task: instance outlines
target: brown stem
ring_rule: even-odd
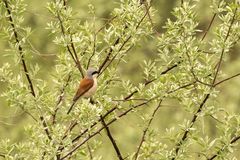
[[[240,76],[240,73],[236,74],[232,76],[222,80],[214,84],[214,86],[216,86],[224,82],[232,79],[238,76]]]
[[[71,78],[71,74],[70,72],[67,78],[66,82],[62,88],[61,87],[60,95],[59,95],[57,103],[53,114],[52,115],[52,124],[55,124],[56,122],[56,116],[59,109],[59,106],[62,101],[63,101],[64,95],[65,90],[69,83]]]
[[[71,39],[70,46],[68,43],[67,48],[67,49],[72,58],[76,65],[82,77],[84,77],[83,69],[82,69],[79,59],[78,59],[76,51],[74,45],[72,41],[72,36],[70,33]],[[59,13],[57,13],[57,17],[59,21],[61,29],[62,35],[65,37],[66,36],[66,32],[61,18]],[[73,54],[72,52],[73,49]],[[72,47],[72,51],[71,49]],[[66,6],[65,7],[66,9]]]
[[[133,159],[137,160],[139,153],[143,143],[145,140],[146,134],[149,129],[150,126],[155,116],[155,115],[160,107],[162,102],[162,98],[159,103],[153,112],[149,121],[146,127],[143,132],[140,142],[139,146],[138,146],[135,156],[135,158]]]
[[[8,4],[7,0],[3,0],[4,3],[7,11],[8,12],[8,16],[10,24],[13,30],[14,35],[17,46],[18,44],[18,49],[22,64],[23,70],[24,68],[25,75],[27,79],[31,93],[33,96],[34,97],[36,96],[35,93],[32,81],[31,80],[27,67],[25,61],[23,50],[22,46],[20,44],[19,37],[18,39],[18,34],[15,27],[13,20],[11,11],[8,5]]]
[[[218,73],[220,69],[223,58],[224,52],[225,52],[225,48],[223,48],[221,54],[217,67],[217,69],[212,83],[213,86],[215,82],[218,75]],[[231,21],[230,25],[228,29],[227,34],[224,40],[224,44],[228,38],[230,34],[231,29],[234,22],[237,11],[238,8],[236,8],[234,12],[234,14]]]
[[[119,160],[123,160],[120,150],[116,143],[116,142],[113,137],[110,131],[110,130],[106,124],[103,118],[104,117],[101,117],[101,121],[106,131],[107,135],[109,138],[117,154]]]
[[[200,105],[196,113],[194,114],[192,119],[191,122],[190,126],[188,128],[192,128],[196,121],[198,117],[200,112],[201,112],[204,105],[207,101],[209,99],[210,93],[208,95],[207,93],[204,99]],[[181,146],[185,140],[186,140],[189,133],[189,131],[187,128],[186,130],[183,135],[180,141],[177,143],[175,151],[175,153],[177,156],[180,149]],[[175,160],[175,157],[173,157],[172,160]]]

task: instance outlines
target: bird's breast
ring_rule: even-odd
[[[87,98],[90,97],[96,92],[97,88],[97,79],[96,78],[92,79],[94,80],[94,82],[93,86],[82,96]]]

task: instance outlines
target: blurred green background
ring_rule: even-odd
[[[50,34],[46,24],[51,20],[51,16],[46,7],[47,0],[36,1],[30,0],[25,0],[27,7],[24,16],[24,26],[28,26],[32,28],[32,32],[30,40],[35,49],[36,54],[32,54],[33,59],[32,64],[38,63],[41,69],[40,73],[40,77],[47,80],[49,77],[47,76],[53,68],[55,63],[55,55],[58,51],[56,45],[52,42],[54,37]],[[32,123],[30,118],[19,108],[10,108],[4,98],[0,98],[0,135],[1,139],[8,138],[13,142],[24,141],[26,135],[24,133],[24,126],[29,123]],[[114,124],[110,127],[117,142],[127,142],[125,143],[119,143],[119,147],[123,150],[123,154],[125,155],[136,150],[142,130],[141,117],[137,114],[133,113]],[[127,65],[122,63],[120,67],[120,72],[125,79],[129,79],[135,83],[142,81],[138,78],[141,73],[140,65],[144,59],[154,59],[157,55],[156,41],[151,38],[140,41],[139,45],[131,50]],[[103,24],[108,19],[111,17],[111,11],[118,6],[119,2],[118,0],[86,0],[82,1],[76,0],[69,0],[67,5],[71,6],[76,14],[75,18],[77,18],[81,21],[86,21],[94,19],[88,12],[88,4],[90,3],[94,5],[96,9],[96,20]],[[164,135],[167,128],[182,123],[184,118],[186,118],[186,111],[178,105],[171,102],[164,102],[166,103],[158,113],[154,122],[153,127],[159,129],[160,134]],[[225,83],[219,87],[220,91],[219,103],[231,113],[239,114],[240,108],[240,78],[236,78],[229,82]],[[180,4],[180,0],[153,0],[152,6],[156,11],[154,17],[152,17],[155,26],[155,30],[161,34],[164,32],[163,26],[167,18],[173,18],[171,12],[174,7]],[[201,0],[196,10],[199,22],[199,29],[206,29],[213,15],[210,7],[211,1],[207,0]],[[225,73],[230,76],[240,71],[240,61],[239,44],[230,51],[228,62],[222,65]],[[102,155],[104,160],[115,158],[115,153],[109,141],[104,133],[98,136],[103,142],[103,146],[99,149],[97,154]],[[3,56],[9,47],[6,39],[0,38],[0,66],[2,66],[4,62],[11,62],[11,56]],[[209,134],[213,137],[217,135],[216,122],[210,118],[206,118],[203,124],[207,126],[206,134]],[[0,94],[6,89],[5,84],[0,82]],[[150,114],[153,108],[146,108],[142,111]],[[211,38],[211,33],[207,35],[207,40]],[[217,21],[215,21],[213,26],[217,25]],[[135,127],[140,125],[140,127]],[[240,154],[236,152],[240,156]]]

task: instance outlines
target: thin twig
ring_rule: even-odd
[[[44,116],[40,116],[40,120],[42,121],[42,124],[44,128],[44,130],[49,140],[52,140],[52,138],[49,131],[47,124],[43,117]]]
[[[71,74],[72,76],[71,71],[68,75],[66,82],[62,88],[61,87],[60,95],[59,95],[57,103],[53,114],[52,115],[52,124],[55,124],[56,122],[56,116],[59,109],[59,106],[61,102],[62,102],[64,98],[64,94],[65,90],[69,83],[71,78]]]
[[[77,55],[72,39],[72,34],[70,34],[71,38],[70,46],[68,43],[67,45],[67,47],[66,45],[68,51],[76,65],[82,77],[84,77],[83,69],[82,68],[79,60],[77,56]],[[57,17],[59,21],[62,34],[64,37],[66,36],[66,32],[61,18],[59,13],[57,11]],[[73,53],[71,50],[72,47]],[[69,29],[68,32],[70,32],[69,30],[71,29]],[[66,9],[66,6],[65,7]]]
[[[224,149],[226,145],[225,145],[220,149],[218,150],[216,154],[212,155],[209,159],[208,157],[207,160],[212,160],[216,158]],[[238,136],[237,136],[233,138],[232,139],[230,143],[231,144],[232,144],[236,142],[240,139],[240,135]]]
[[[6,158],[5,157],[7,156],[5,155],[1,153],[0,152],[0,157]]]
[[[214,85],[217,77],[218,75],[218,73],[220,69],[223,58],[224,52],[225,52],[225,48],[223,48],[221,54],[217,67],[217,69],[213,80],[212,85]],[[225,43],[228,38],[230,34],[231,29],[234,22],[237,11],[238,8],[236,8],[234,12],[234,14],[229,27],[227,33],[226,38],[225,36],[224,43]]]
[[[106,124],[103,118],[104,117],[101,117],[101,121],[107,133],[107,135],[109,138],[117,154],[119,160],[123,160],[120,150],[116,143],[116,142],[113,137],[110,131],[110,130]]]
[[[238,76],[240,76],[240,73],[239,73],[237,74],[236,74],[227,78],[220,81],[214,84],[214,87],[224,82],[232,79]]]
[[[205,38],[213,23],[217,14],[218,13],[214,13],[214,14],[206,30],[205,31],[203,36],[202,37],[201,41],[203,41]]]
[[[90,160],[93,160],[93,157],[91,149],[89,143],[87,141],[87,147],[89,154]]]
[[[143,132],[140,142],[139,146],[138,146],[135,156],[135,158],[133,159],[137,160],[138,158],[139,153],[143,143],[145,140],[146,134],[149,129],[152,122],[155,116],[155,115],[160,107],[162,102],[162,98],[159,103],[153,112],[149,121],[146,127]]]

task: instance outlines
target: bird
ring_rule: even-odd
[[[74,105],[80,97],[89,98],[96,92],[97,88],[97,77],[99,72],[94,68],[89,68],[86,73],[86,75],[80,82],[79,86],[75,95],[72,101],[72,103],[67,113],[68,114],[70,113],[73,108]]]

